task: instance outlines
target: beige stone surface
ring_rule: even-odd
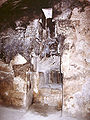
[[[44,105],[46,104],[50,106],[54,106],[58,108],[59,109],[61,109],[62,105],[62,90],[58,89],[46,88],[43,88],[39,89],[39,90],[37,94],[35,92],[34,95],[34,102],[38,103],[38,102]]]
[[[14,71],[13,69],[10,65],[5,63],[1,60],[0,61],[0,104],[3,105],[10,106],[19,107],[23,107],[25,108],[27,104],[26,101],[27,86],[27,82],[24,80],[28,80],[27,79],[26,73],[29,68],[27,64],[23,66],[22,65],[16,66],[14,66]],[[28,96],[28,97],[31,96],[32,96],[32,95],[31,91]],[[32,100],[32,97],[30,97],[29,100]]]
[[[19,76],[20,77],[25,81],[26,81],[26,72],[28,72],[30,68],[30,64],[28,63],[27,63],[23,65],[13,65],[13,68],[15,77]]]
[[[90,112],[90,91],[89,93],[90,85],[90,71],[89,67],[90,61],[90,28],[89,30],[90,22],[90,7],[86,7],[84,12],[80,12],[78,8],[75,8],[72,12],[71,20],[73,24],[74,22],[72,21],[79,21],[79,24],[75,25],[74,24],[75,30],[71,29],[73,30],[68,34],[66,32],[66,36],[67,36],[64,44],[68,43],[69,45],[69,49],[64,50],[62,58],[62,71],[64,75],[64,110],[69,112],[70,113],[74,115],[79,114],[80,114],[83,116],[87,116]]]

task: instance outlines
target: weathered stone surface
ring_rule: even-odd
[[[13,71],[9,64],[4,63],[0,58],[0,73],[1,73],[5,74],[3,73],[13,75]]]
[[[13,90],[20,92],[24,92],[25,94],[26,88],[26,83],[23,79],[19,77],[15,77],[13,83]]]
[[[75,21],[79,21],[79,23],[75,25],[74,24],[75,29],[71,31],[70,32],[69,30],[70,34],[68,34],[66,40],[65,39],[65,44],[68,43],[69,47],[69,49],[65,49],[63,53],[62,60],[62,71],[64,75],[64,82],[63,80],[64,86],[64,110],[69,112],[73,114],[73,115],[78,114],[82,114],[82,116],[86,116],[90,112],[89,107],[90,109],[90,95],[88,91],[89,91],[90,87],[90,82],[89,76],[90,78],[88,66],[90,64],[89,61],[90,58],[89,57],[90,45],[89,46],[88,42],[90,38],[90,32],[89,28],[90,22],[90,14],[89,16],[90,8],[88,7],[86,7],[84,12],[80,13],[79,11],[80,10],[76,8],[73,10],[71,18],[72,22]]]
[[[1,82],[0,80],[0,91],[5,90],[3,91],[7,90],[5,91],[12,89],[13,89],[13,82],[8,80],[6,81],[2,80]]]
[[[23,107],[25,108],[32,103],[32,96],[32,92],[29,91],[29,93],[27,93],[28,92],[27,89],[27,77],[26,72],[28,71],[29,67],[28,67],[29,65],[28,64],[22,65],[24,66],[20,65],[16,65],[19,67],[14,66],[14,70],[18,70],[17,71],[17,74],[16,71],[13,71],[12,67],[9,66],[11,65],[6,64],[0,60],[0,104],[3,105],[18,107]],[[27,98],[26,97],[26,93],[28,94],[29,94],[28,97],[28,99]],[[27,104],[27,101],[29,100],[27,99],[31,100],[30,104],[29,101]],[[22,75],[23,74],[22,78],[20,75]],[[26,102],[26,98],[27,100]]]
[[[24,97],[24,93],[22,92],[14,91],[10,90],[9,93],[9,95],[11,98],[20,99],[22,100]]]
[[[23,105],[23,100],[19,99],[11,98],[11,105],[15,107],[22,107]]]
[[[27,109],[31,106],[29,105],[32,105],[33,101],[33,89],[30,89],[26,95],[25,106],[26,110]]]
[[[30,65],[31,64],[27,63],[23,65],[13,65],[13,68],[15,77],[19,76],[24,80],[26,81],[26,71],[27,73],[30,69]]]
[[[61,109],[62,103],[62,90],[58,89],[46,88],[43,88],[39,89],[39,90],[37,94],[35,92],[34,95],[34,102],[38,102],[42,104],[46,104],[50,106],[54,106],[59,108],[57,109]]]

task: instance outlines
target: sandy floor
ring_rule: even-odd
[[[42,106],[33,105],[27,112],[23,110],[18,110],[10,108],[2,107],[0,107],[0,120],[80,120],[75,118],[65,116],[61,117],[61,112],[56,110],[52,108],[47,108],[49,107],[45,106],[42,108]]]

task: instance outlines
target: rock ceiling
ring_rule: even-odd
[[[2,5],[0,8],[0,26],[1,30],[9,26],[13,26],[13,27],[15,26],[14,22],[17,20],[22,19],[24,20],[24,18],[22,17],[27,16],[25,20],[25,21],[27,25],[28,21],[33,19],[36,18],[40,17],[41,12],[41,8],[44,8],[53,7],[54,11],[54,15],[52,16],[56,16],[58,14],[62,13],[63,11],[64,10],[69,8],[72,9],[76,6],[80,6],[84,7],[89,3],[85,1],[83,2],[78,1],[80,0],[43,0],[45,1],[41,0],[34,0],[36,1],[32,0],[9,0],[3,4]],[[3,2],[5,1],[1,1],[0,4]]]

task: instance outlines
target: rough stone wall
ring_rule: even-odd
[[[30,102],[32,99],[32,91],[27,93],[27,96],[26,94],[27,90],[26,86],[28,83],[26,79],[26,72],[32,72],[32,78],[30,79],[32,82],[31,86],[33,86],[33,90],[37,96],[38,96],[39,88],[40,85],[39,82],[42,82],[38,76],[39,72],[43,72],[44,73],[45,81],[43,82],[44,84],[45,85],[50,83],[47,75],[53,70],[59,71],[60,58],[57,50],[59,41],[56,41],[56,39],[52,39],[45,37],[47,36],[46,34],[46,30],[42,30],[42,27],[40,26],[39,19],[35,19],[35,20],[29,22],[31,23],[27,26],[26,31],[24,27],[21,27],[22,22],[20,21],[16,21],[16,26],[15,30],[14,30],[10,28],[1,33],[1,51],[3,58],[6,62],[10,64],[14,72],[14,84],[18,85],[17,86],[16,88],[18,92],[17,93],[18,95],[19,90],[25,92],[24,97],[24,104],[28,104],[26,106],[32,102]],[[26,63],[22,64],[23,60],[19,58],[15,60],[15,59],[20,54],[25,57],[29,64]],[[57,100],[58,103],[59,98],[61,103],[61,89],[59,94],[57,91],[57,96],[56,94],[57,99],[54,104],[54,105],[58,105],[56,103]],[[49,46],[51,45],[53,46],[50,50]],[[45,101],[41,101],[41,103],[45,104]],[[54,94],[52,95],[53,97],[51,98],[55,99]],[[49,102],[50,101],[48,98],[48,105],[50,105]],[[52,52],[53,48],[54,50],[52,54]],[[60,95],[60,97],[57,97],[58,95]],[[37,97],[37,102],[39,97]],[[52,91],[52,88],[49,89]],[[25,101],[25,98],[26,99],[28,100]],[[44,33],[45,31],[45,34],[42,33]],[[42,34],[42,38],[41,36]],[[55,46],[54,44],[55,42]],[[5,55],[5,59],[4,57]],[[31,99],[30,97],[31,95]],[[47,89],[47,86],[46,87]],[[23,106],[23,103],[22,104]]]
[[[28,89],[29,84],[27,84],[27,79],[30,82],[29,80],[31,79],[27,78],[27,74],[26,73],[29,69],[30,65],[26,63],[27,64],[21,65],[14,65],[12,66],[1,61],[3,60],[0,60],[0,61],[0,104],[3,105],[7,106],[11,106],[19,108],[23,108],[27,109],[32,102],[32,92],[31,88]],[[28,95],[28,99],[27,97]],[[29,99],[29,103],[28,101]]]
[[[5,104],[9,104],[10,103],[11,104],[10,98],[8,96],[9,93],[13,91],[11,91],[13,88],[13,80],[14,78],[12,69],[10,69],[9,65],[5,64],[0,60],[0,104],[5,103]]]
[[[62,60],[62,70],[64,77],[63,81],[64,85],[64,107],[64,111],[68,112],[74,115],[78,114],[82,116],[88,116],[90,113],[90,91],[89,93],[90,85],[90,76],[89,72],[90,62],[90,43],[89,45],[90,37],[90,27],[89,29],[90,23],[90,7],[86,7],[84,12],[80,12],[79,10],[81,9],[76,8],[72,11],[72,15],[70,20],[73,22],[74,28],[75,29],[71,29],[71,32],[68,28],[67,31],[68,33],[68,29],[70,33],[65,35],[67,36],[64,44],[67,44],[68,46],[69,47],[65,49],[63,53]]]
[[[22,105],[23,103],[23,98],[24,94],[23,91],[19,85],[16,85],[19,83],[17,81],[21,79],[18,79],[14,78],[14,74],[12,68],[11,70],[10,66],[1,61],[0,62],[0,89],[1,87],[0,92],[0,102],[1,100],[0,104],[9,105],[15,106],[13,105],[17,106],[17,107]],[[22,85],[22,82],[21,83]]]
[[[38,23],[39,25],[38,19],[36,19],[31,22],[30,23],[27,27],[28,28],[22,27],[21,27],[24,23],[21,22],[23,21],[16,21],[16,27],[14,31],[12,28],[5,29],[3,32],[0,33],[0,55],[1,55],[0,57],[2,57],[6,63],[10,63],[11,60],[14,59],[14,58],[18,53],[25,57],[29,62],[30,60],[30,55],[33,49],[35,50],[33,51],[37,54],[39,54],[40,50],[39,52],[39,46],[40,46],[38,42],[37,43],[36,39],[38,36]]]

